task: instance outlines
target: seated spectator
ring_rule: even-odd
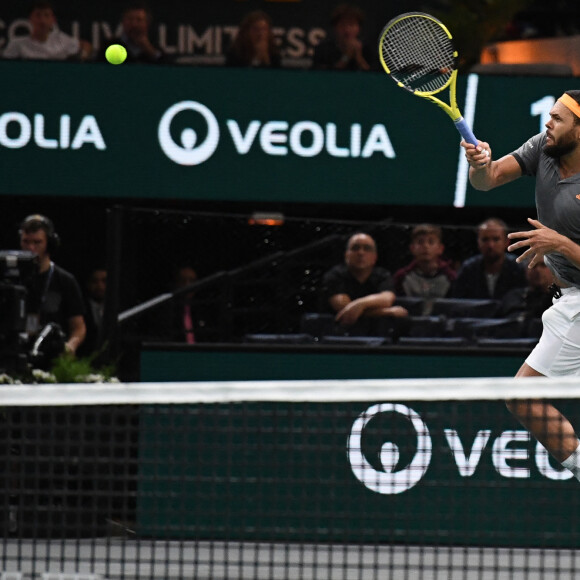
[[[12,38],[8,43],[2,54],[4,59],[47,60],[88,60],[92,54],[92,47],[88,41],[79,40],[68,35],[59,30],[52,3],[46,0],[38,0],[33,3],[29,13],[30,35]]]
[[[524,288],[516,288],[506,293],[502,300],[502,311],[503,315],[508,317],[515,316],[521,316],[525,319],[536,318],[541,318],[544,311],[552,305],[552,300],[553,294],[551,290],[551,285],[555,282],[553,274],[544,262],[539,262],[532,268],[526,268],[527,286]]]
[[[341,325],[351,328],[353,332],[368,333],[373,325],[368,323],[369,319],[386,316],[404,317],[409,313],[401,306],[393,306],[395,299],[392,276],[388,271],[376,265],[378,255],[375,240],[368,234],[360,232],[351,236],[347,243],[344,262],[333,267],[324,276],[322,282],[323,309],[336,313],[336,321]]]
[[[166,64],[172,62],[172,58],[159,47],[153,44],[149,37],[149,28],[152,21],[152,15],[146,3],[137,1],[127,4],[122,12],[121,21],[122,32],[118,38],[110,38],[102,49],[97,59],[101,62],[107,62],[105,54],[107,47],[113,44],[121,44],[127,51],[127,57],[125,63]]]
[[[86,336],[84,341],[76,353],[80,356],[88,356],[95,352],[100,345],[107,284],[107,270],[101,267],[97,267],[90,271],[86,279],[84,291]]]
[[[281,64],[281,57],[272,29],[271,19],[266,13],[260,10],[256,10],[247,14],[242,20],[232,46],[226,57],[226,66],[235,67],[279,68]]]
[[[333,36],[323,41],[315,48],[312,69],[367,71],[371,69],[372,53],[369,47],[364,44],[359,37],[362,23],[364,19],[364,14],[361,8],[352,4],[344,3],[336,7],[331,16],[333,31]]]
[[[490,218],[478,226],[477,240],[480,254],[467,259],[462,265],[458,273],[452,294],[456,298],[483,299],[501,299],[509,291],[515,288],[524,288],[527,284],[525,268],[516,262],[516,257],[506,252],[509,242],[507,235],[507,224],[498,218]]]
[[[445,249],[442,239],[442,231],[440,227],[429,224],[417,225],[412,231],[410,249],[413,259],[411,263],[397,271],[394,276],[394,285],[396,296],[422,297],[426,299],[444,298],[449,296],[456,277],[456,273],[449,263],[441,258]]]

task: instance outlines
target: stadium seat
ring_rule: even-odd
[[[374,319],[376,324],[371,334],[389,339],[392,343],[398,341],[399,336],[407,334],[407,331],[409,324],[407,317],[382,317]]]
[[[306,313],[302,315],[300,322],[300,328],[301,332],[305,333],[317,338],[327,335],[335,335],[344,334],[336,327],[338,326],[335,321],[335,317],[333,314],[319,313]]]
[[[401,337],[397,343],[401,346],[437,347],[464,347],[469,345],[471,343],[466,338],[460,337]]]
[[[410,316],[406,318],[400,319],[403,329],[401,333],[401,337],[444,337],[447,333],[447,325],[444,317],[432,316]]]
[[[390,338],[395,334],[393,318],[386,317],[382,318],[374,317],[360,317],[356,323],[350,326],[344,326],[336,323],[335,319],[335,315],[324,313],[306,313],[302,315],[300,322],[300,331],[308,334],[319,340],[323,336],[374,336]]]
[[[531,349],[538,343],[538,338],[527,337],[525,338],[481,338],[476,341],[477,346],[491,348],[506,348]]]
[[[469,317],[491,318],[497,315],[501,305],[501,301],[488,299],[469,299],[441,298],[433,301],[431,316],[445,316],[450,318]]]
[[[481,338],[521,338],[525,336],[525,328],[523,322],[517,319],[465,317],[467,318],[457,318],[448,320],[448,330],[451,335],[456,336],[460,336],[471,340],[475,340]]]
[[[323,336],[320,340],[321,344],[345,345],[350,345],[376,347],[393,343],[389,338],[370,336]]]
[[[411,297],[401,296],[396,298],[394,305],[404,307],[408,312],[410,316],[421,316],[424,314],[425,300],[421,297]]]
[[[247,343],[276,344],[310,344],[315,342],[314,337],[306,333],[284,334],[283,333],[277,334],[263,334],[260,333],[256,334],[248,334],[244,335],[243,342]]]

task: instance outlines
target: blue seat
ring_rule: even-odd
[[[537,338],[526,337],[524,338],[481,338],[476,341],[477,346],[491,348],[500,348],[504,349],[507,348],[528,349],[530,350],[535,347],[539,339]]]
[[[491,318],[498,315],[501,305],[501,301],[489,299],[471,299],[449,298],[440,298],[433,300],[431,314],[433,316],[445,316],[450,318],[469,317]]]
[[[317,338],[321,337],[324,335],[338,335],[343,333],[337,328],[338,326],[335,321],[335,315],[327,313],[304,313],[300,320],[300,328],[301,332],[305,333]]]
[[[455,336],[460,336],[471,340],[475,340],[479,338],[520,338],[526,336],[525,326],[523,322],[519,320],[511,318],[486,318],[468,317],[466,318],[456,318],[447,320],[448,326],[449,334]]]
[[[372,336],[323,336],[320,340],[320,344],[346,345],[363,346],[376,347],[393,343],[389,338]]]
[[[408,312],[410,316],[420,316],[424,314],[425,300],[421,297],[414,297],[398,296],[395,301],[393,305],[404,307]]]
[[[464,347],[469,345],[470,341],[462,337],[400,337],[398,343],[401,346],[435,347]]]
[[[408,316],[410,317],[400,319],[402,327],[401,337],[442,337],[447,335],[447,326],[445,318],[437,316]]]
[[[315,342],[314,336],[304,333],[285,334],[281,333],[277,334],[258,333],[256,334],[246,334],[243,340],[245,343],[278,344],[310,344]]]

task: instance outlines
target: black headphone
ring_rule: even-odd
[[[22,222],[19,229],[19,234],[21,235],[27,231],[36,231],[41,228],[46,233],[47,239],[47,252],[50,254],[54,253],[60,246],[60,236],[56,233],[53,222],[47,217],[40,214],[33,214],[26,217]]]

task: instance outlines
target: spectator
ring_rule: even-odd
[[[174,299],[175,304],[173,322],[173,340],[190,344],[195,344],[195,308],[193,302],[194,292],[189,292],[185,294],[181,294]],[[174,289],[179,290],[193,284],[197,281],[197,272],[189,265],[183,265],[178,268],[175,277],[175,282]]]
[[[533,268],[526,268],[527,286],[524,288],[516,288],[506,293],[502,300],[502,313],[506,316],[521,316],[525,319],[536,318],[541,318],[544,311],[551,306],[553,297],[552,286],[555,282],[553,274],[544,262],[538,262]]]
[[[344,263],[334,266],[324,276],[322,282],[322,293],[324,308],[336,313],[336,321],[341,325],[349,327],[355,332],[366,333],[375,325],[368,324],[368,319],[386,316],[402,317],[408,314],[406,310],[399,306],[393,306],[395,299],[392,276],[388,271],[376,265],[378,255],[375,240],[368,234],[360,232],[352,235],[347,242]]]
[[[429,224],[423,224],[415,227],[412,231],[411,236],[410,251],[413,257],[411,263],[396,272],[394,278],[395,293],[399,296],[422,297],[426,299],[442,298],[449,296],[456,277],[456,273],[449,263],[441,258],[445,249],[442,238],[442,231],[440,227]]]
[[[82,296],[78,284],[73,275],[55,264],[51,258],[60,244],[60,240],[50,219],[40,214],[33,214],[24,219],[19,229],[21,250],[34,252],[38,258],[38,275],[34,277],[27,289],[27,331],[29,338],[34,339],[42,329],[50,323],[56,323],[66,335],[65,350],[74,354],[84,339],[86,334]]]
[[[281,64],[281,56],[272,29],[271,19],[266,13],[260,10],[249,12],[242,20],[238,32],[226,57],[226,66],[237,67],[279,68]]]
[[[81,346],[76,353],[80,356],[88,356],[94,353],[100,345],[107,284],[107,269],[98,267],[91,270],[86,280],[84,296],[85,302],[85,316],[86,336]]]
[[[458,273],[453,292],[453,296],[457,298],[484,299],[500,299],[510,290],[514,288],[524,288],[527,284],[525,269],[517,263],[513,255],[505,253],[509,242],[507,235],[507,225],[499,218],[490,218],[479,225],[477,241],[480,254],[466,260],[462,265]]]
[[[362,23],[364,19],[364,13],[357,5],[345,3],[337,6],[331,16],[333,31],[332,38],[328,38],[320,43],[314,50],[312,69],[347,70],[355,71],[360,70],[367,71],[371,69],[372,53],[368,46],[364,45],[359,37]]]
[[[121,19],[122,32],[118,38],[110,38],[102,49],[97,60],[107,63],[105,54],[107,47],[113,44],[119,44],[125,47],[127,54],[126,63],[165,64],[172,62],[171,58],[159,47],[152,43],[149,37],[149,28],[152,21],[152,14],[146,3],[137,1],[127,4],[122,12]]]
[[[88,41],[75,39],[59,30],[52,3],[46,0],[38,0],[32,4],[29,14],[30,34],[26,36],[12,38],[8,43],[2,54],[4,59],[49,60],[88,60],[92,54],[92,47]]]
[[[177,266],[170,281],[166,300],[145,313],[142,323],[141,334],[149,339],[165,342],[173,342],[193,344],[200,341],[197,332],[199,327],[204,325],[204,321],[200,321],[200,313],[195,302],[195,291],[182,292],[181,290],[195,283],[199,279],[196,271],[189,263],[184,263]]]

